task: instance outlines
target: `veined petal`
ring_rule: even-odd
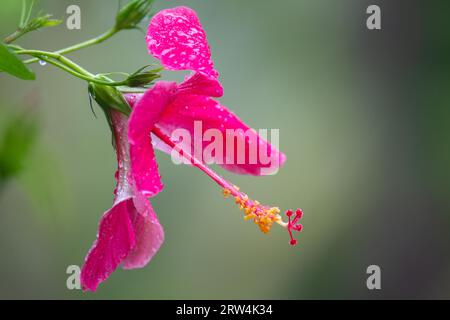
[[[191,139],[187,142],[181,142],[177,145],[191,153],[202,157],[203,162],[209,163],[213,162],[218,164],[230,171],[241,174],[266,175],[274,173],[285,161],[285,156],[269,143],[255,131],[251,129],[230,111],[216,101],[208,97],[196,95],[179,95],[165,110],[157,124],[157,125],[169,138],[176,129],[185,129],[190,133]],[[217,148],[215,154],[211,155],[204,150],[213,142]],[[206,142],[204,138],[207,132],[215,137]],[[217,140],[214,134],[222,136]]]
[[[164,82],[158,82],[153,88],[149,90],[134,104],[128,124],[128,137],[132,177],[139,191],[148,196],[154,196],[164,188],[159,175],[157,162],[155,157],[150,134],[151,130],[163,111],[169,103],[175,93],[176,87],[176,83]]]
[[[125,269],[131,269],[144,267],[149,262],[159,249],[164,241],[164,232],[150,203],[142,194],[136,194],[134,200],[133,198],[135,210],[130,212],[130,218],[132,222],[136,239],[136,244],[134,248],[123,262],[121,266]]]
[[[135,234],[129,212],[134,207],[132,197],[116,204],[108,211],[102,217],[99,227],[97,238],[86,258],[81,273],[81,282],[84,290],[96,291],[99,283],[107,279],[110,275],[117,267],[128,255],[135,245]]]
[[[149,51],[155,58],[159,59],[165,68],[172,70],[191,70],[199,72],[209,76],[217,78],[219,74],[214,68],[211,58],[211,54],[206,35],[194,10],[186,7],[175,7],[177,8],[163,10],[156,14],[152,19],[149,25],[146,39]]]

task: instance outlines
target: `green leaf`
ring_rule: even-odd
[[[34,80],[35,76],[33,72],[17,57],[17,55],[10,51],[4,44],[0,43],[0,71],[3,71],[24,80]]]

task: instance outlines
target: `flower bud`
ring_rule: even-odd
[[[115,27],[117,30],[128,29],[132,29],[137,27],[142,20],[144,18],[148,15],[152,4],[154,0],[133,0],[123,7],[121,8],[116,17],[116,23]]]
[[[145,66],[129,76],[126,81],[127,81],[127,86],[132,87],[144,87],[149,85],[155,80],[161,77],[162,76],[158,73],[162,70],[162,68],[154,69],[146,71],[143,70],[148,67],[146,66]]]
[[[121,93],[117,88],[111,86],[95,84],[96,83],[89,83],[89,91],[90,95],[107,114],[109,108],[115,109],[121,112],[126,115],[129,115],[131,111],[130,107]]]
[[[51,14],[47,14],[45,15],[39,16],[31,20],[22,28],[22,32],[25,33],[29,32],[45,27],[50,27],[59,25],[63,21],[61,20],[55,19],[51,19],[52,15]]]

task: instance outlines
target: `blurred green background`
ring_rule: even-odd
[[[66,289],[67,265],[80,265],[95,238],[99,217],[111,206],[116,164],[109,130],[100,109],[96,108],[97,120],[90,111],[86,83],[50,66],[33,65],[38,81],[25,82],[0,73],[0,136],[6,130],[8,120],[25,107],[38,122],[36,139],[19,175],[0,186],[0,298],[224,299],[409,298],[450,298],[450,146],[449,35],[448,4],[413,1],[313,0],[247,1],[168,1],[156,0],[155,10],[186,4],[196,10],[207,33],[213,56],[225,90],[222,102],[255,128],[280,128],[280,148],[287,154],[287,162],[277,175],[265,177],[238,176],[218,170],[261,202],[279,206],[283,209],[301,207],[304,211],[304,228],[297,247],[289,247],[287,233],[275,226],[269,235],[262,234],[252,223],[244,221],[232,201],[224,201],[220,191],[206,176],[194,168],[174,165],[166,154],[157,154],[165,189],[152,203],[166,232],[166,242],[147,268],[131,271],[117,270],[94,294]],[[28,35],[17,42],[28,48],[56,50],[100,34],[113,25],[118,2],[109,0],[42,0],[38,6],[57,17],[66,18],[66,8],[73,3],[81,6],[82,30],[67,30],[65,24]],[[155,60],[147,54],[143,32],[124,31],[105,43],[69,55],[77,62],[94,73],[117,71],[131,72]],[[20,16],[20,0],[2,0],[0,6],[0,28],[2,37],[14,32]],[[377,3],[382,9],[382,31],[369,31],[366,27],[366,7]],[[380,265],[382,272],[382,290],[368,291],[366,268],[372,264]],[[166,72],[166,79],[181,80],[184,73]]]

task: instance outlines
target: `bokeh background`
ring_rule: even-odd
[[[37,124],[32,128],[35,139],[17,176],[0,183],[0,298],[120,299],[307,299],[450,298],[450,121],[449,4],[429,1],[299,0],[266,1],[254,0],[203,1],[199,0],[168,1],[156,0],[155,10],[185,4],[197,11],[206,32],[225,92],[222,102],[255,128],[279,128],[281,148],[289,159],[277,175],[265,177],[237,176],[217,169],[248,193],[262,202],[279,206],[283,209],[301,207],[304,211],[304,228],[297,247],[289,247],[287,233],[275,226],[269,235],[263,235],[252,223],[244,221],[232,201],[224,201],[219,188],[197,169],[173,164],[165,154],[157,155],[166,190],[151,201],[166,231],[166,242],[152,262],[144,269],[131,271],[118,270],[94,294],[66,289],[66,267],[81,264],[95,237],[99,218],[111,205],[116,163],[109,130],[101,111],[96,107],[97,119],[90,110],[86,83],[50,66],[33,65],[38,81],[25,82],[0,73],[0,137],[4,137],[11,119],[21,114],[27,114]],[[113,24],[119,2],[108,0],[41,0],[39,7],[64,19],[67,6],[74,4],[81,6],[82,30],[67,30],[64,25],[25,36],[19,43],[27,48],[56,50],[100,34]],[[147,54],[143,32],[125,30],[105,43],[70,55],[76,61],[92,72],[133,71],[156,60]],[[2,0],[0,6],[0,28],[2,37],[14,31],[20,16],[20,0]],[[382,9],[382,31],[369,31],[366,27],[366,7],[377,3]],[[380,265],[382,272],[382,290],[368,291],[366,268],[372,264]],[[166,72],[166,79],[181,80],[184,73]]]

